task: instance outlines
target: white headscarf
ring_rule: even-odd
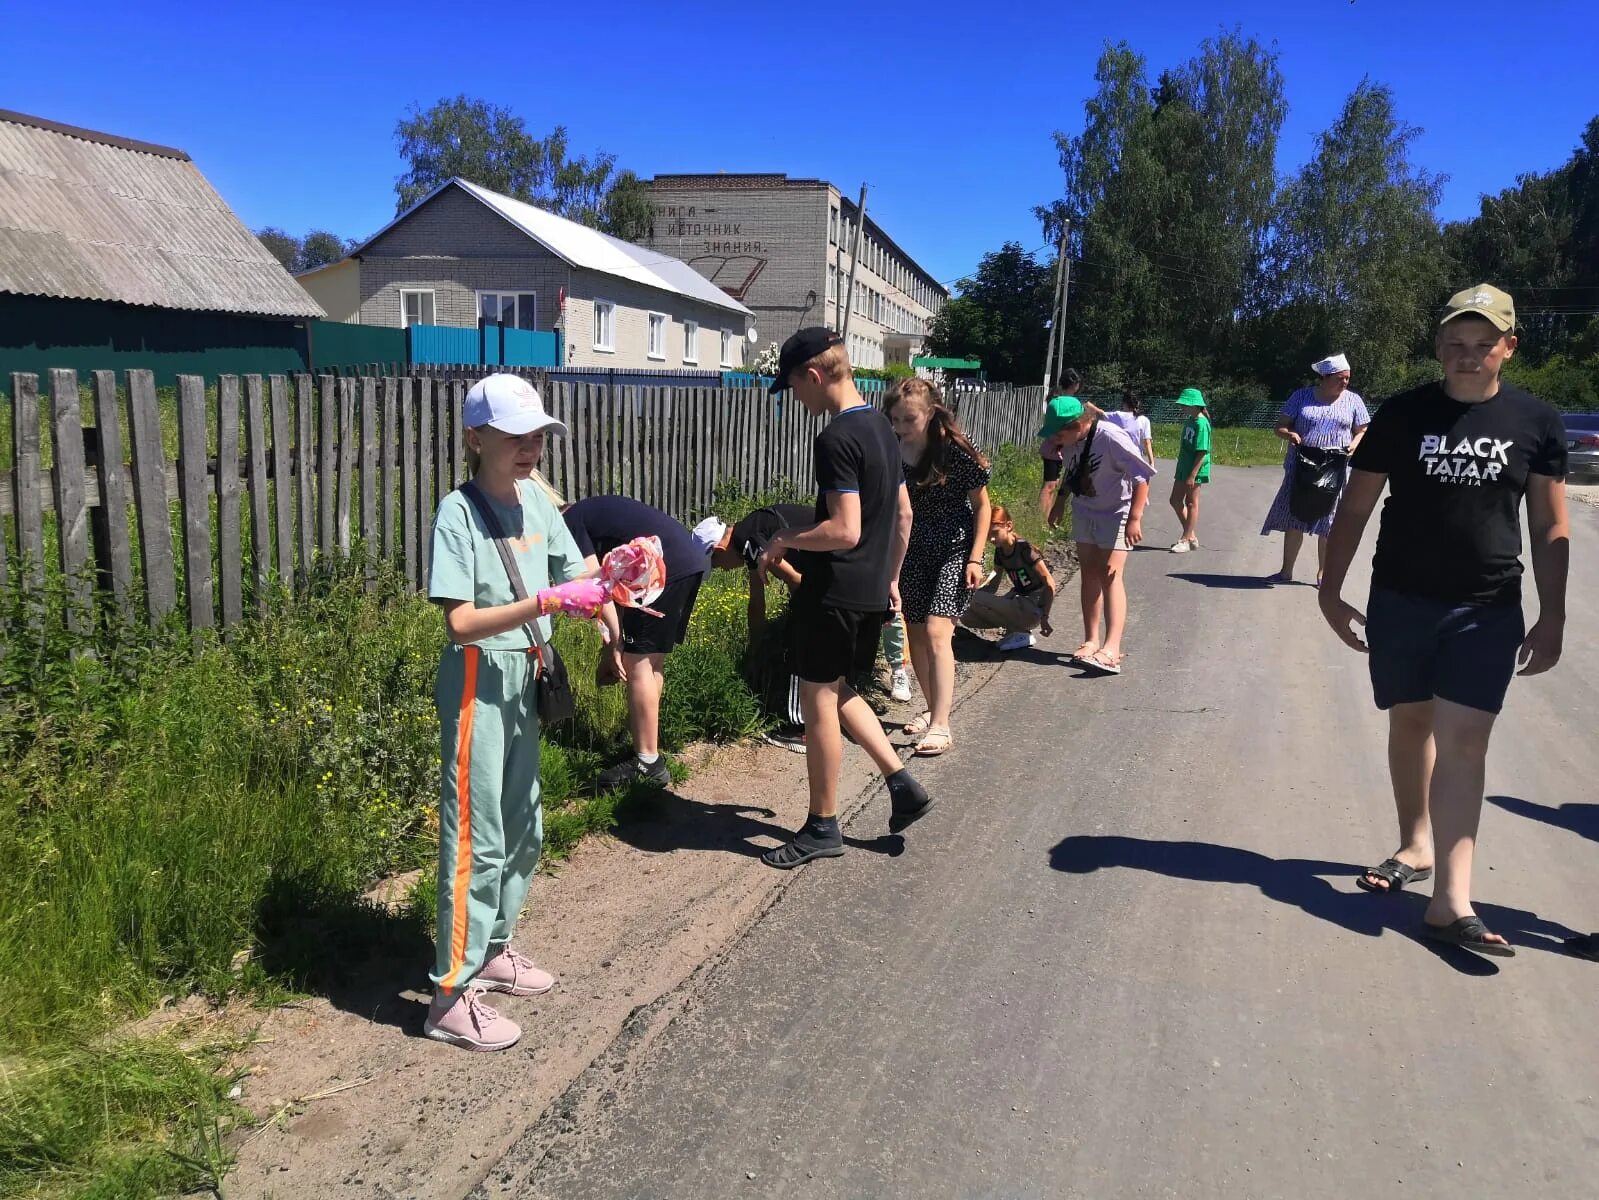
[[[1312,370],[1319,375],[1328,376],[1350,371],[1350,365],[1346,356],[1341,353],[1324,358],[1312,365]]]

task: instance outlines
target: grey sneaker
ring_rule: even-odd
[[[636,781],[659,787],[668,787],[671,781],[669,769],[664,756],[658,756],[653,763],[645,764],[635,755],[602,773],[597,780],[597,786],[600,791],[608,791],[627,786]]]
[[[1025,631],[1017,631],[1008,635],[999,641],[997,647],[1001,651],[1013,651],[1032,647],[1036,640],[1031,632]]]

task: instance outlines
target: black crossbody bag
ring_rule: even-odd
[[[535,674],[536,706],[541,725],[546,728],[553,728],[575,717],[575,703],[566,666],[555,648],[542,637],[537,618],[525,625],[538,656],[539,668]],[[460,488],[478,513],[493,540],[506,570],[515,601],[527,600],[529,595],[508,539],[498,517],[474,481],[469,481]]]

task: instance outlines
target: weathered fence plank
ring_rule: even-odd
[[[25,588],[42,589],[45,573],[43,527],[43,494],[45,486],[41,467],[40,412],[37,377],[33,374],[13,373],[13,469],[14,504],[21,571],[20,581]]]
[[[267,466],[269,438],[266,422],[266,409],[262,376],[253,374],[244,376],[244,413],[250,511],[253,593],[257,612],[264,611],[272,574],[273,552],[270,506],[270,483]]]
[[[418,530],[416,586],[421,590],[427,588],[431,550],[431,522],[434,509],[432,439],[434,381],[423,378],[419,383],[418,425],[417,432],[417,516]]]
[[[282,586],[292,591],[294,584],[293,519],[293,481],[291,465],[292,440],[286,376],[274,375],[268,379],[271,419],[271,446],[277,571]]]
[[[435,504],[451,491],[453,471],[450,461],[448,441],[450,420],[449,409],[453,384],[441,383],[435,390],[433,460],[436,485]]]
[[[239,461],[240,401],[239,378],[226,374],[218,380],[218,448],[216,477],[218,566],[220,570],[220,589],[223,626],[232,626],[242,619],[242,553]]]
[[[87,632],[93,624],[92,589],[88,573],[89,556],[84,435],[76,370],[51,369],[50,378],[53,443],[52,491],[57,525],[59,559],[64,577],[67,600],[66,616],[68,628],[79,633]]]
[[[211,491],[208,477],[205,379],[200,376],[178,375],[179,479],[186,601],[189,627],[196,630],[215,626],[211,551]]]
[[[297,413],[296,422],[295,468],[298,485],[298,536],[300,551],[300,571],[307,575],[313,566],[316,520],[315,497],[315,479],[316,451],[314,439],[315,417],[315,385],[311,375],[298,375],[296,382]]]
[[[91,513],[91,529],[98,572],[98,586],[112,597],[113,604],[123,619],[130,619],[132,588],[131,549],[127,514],[129,498],[116,374],[112,371],[100,370],[93,373],[98,457],[97,470],[100,505]]]
[[[335,377],[324,376],[319,378],[319,436],[317,474],[318,496],[318,552],[326,556],[332,553],[336,544],[335,522],[337,482],[338,430],[338,382]]]
[[[149,370],[137,369],[128,371],[130,447],[143,576],[149,620],[153,623],[160,621],[176,607],[175,571],[170,500],[167,492],[165,456],[153,375]]]
[[[377,505],[378,446],[381,434],[377,422],[377,379],[367,375],[360,380],[360,533],[370,565],[380,552]]]
[[[408,377],[399,380],[399,446],[401,482],[402,564],[404,577],[414,585],[419,587],[417,503],[417,474],[415,433],[415,397],[417,380]]]
[[[463,420],[465,397],[469,388],[465,381],[457,381],[452,384],[450,405],[451,489],[460,488],[467,480]]]
[[[399,557],[396,524],[396,470],[400,457],[400,433],[398,425],[398,405],[399,383],[397,377],[389,376],[382,381],[380,446],[381,450],[380,488],[381,492],[381,553],[385,559],[392,562]]]
[[[352,499],[357,450],[355,426],[355,379],[348,377],[341,377],[337,388],[339,411],[338,476],[336,524],[338,546],[341,557],[348,557],[352,545]]]

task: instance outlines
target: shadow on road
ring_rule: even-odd
[[[1557,806],[1548,806],[1508,796],[1488,796],[1488,802],[1516,815],[1539,821],[1574,833],[1589,840],[1599,841],[1599,804],[1587,803],[1567,803]]]
[[[718,851],[755,858],[771,847],[754,843],[755,838],[774,838],[780,843],[788,841],[793,831],[766,819],[775,815],[773,810],[755,805],[705,803],[689,799],[669,790],[639,792],[619,805],[614,837],[646,853],[664,853],[676,850]],[[904,839],[892,833],[869,839],[844,836],[846,846],[895,858],[904,852]]]
[[[1233,575],[1214,573],[1177,572],[1169,573],[1168,577],[1202,585],[1209,588],[1233,590],[1270,590],[1279,585],[1269,582],[1267,578],[1256,575]]]
[[[1388,930],[1418,942],[1463,973],[1485,975],[1498,973],[1495,964],[1464,950],[1427,941],[1419,933],[1427,897],[1410,891],[1391,898],[1355,890],[1353,880],[1363,869],[1353,864],[1310,859],[1276,859],[1245,849],[1201,842],[1175,842],[1115,836],[1082,835],[1065,838],[1050,851],[1050,866],[1065,873],[1083,874],[1114,867],[1142,870],[1181,879],[1253,886],[1268,898],[1363,936],[1378,937]],[[1474,907],[1490,928],[1519,947],[1564,952],[1563,939],[1574,935],[1572,930],[1527,911],[1479,901]],[[1348,881],[1348,890],[1333,885],[1328,876]]]

